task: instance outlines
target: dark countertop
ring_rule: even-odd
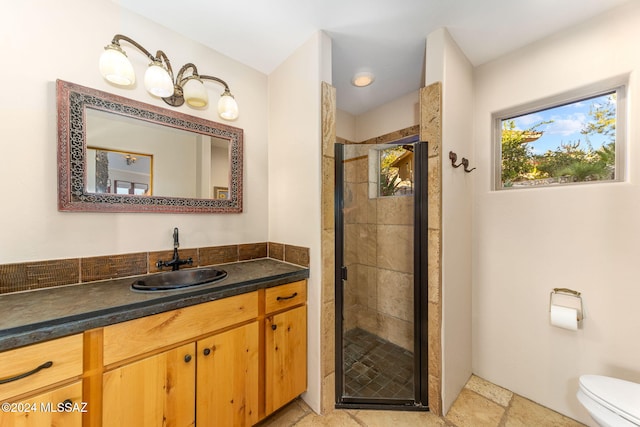
[[[308,278],[310,273],[308,268],[266,258],[262,259],[219,265],[229,275],[221,281],[178,290],[164,291],[131,291],[130,286],[136,279],[131,277],[4,295],[0,295],[0,351],[81,332],[90,329],[219,299]]]

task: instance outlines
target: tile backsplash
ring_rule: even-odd
[[[173,256],[173,251],[156,251],[91,257],[40,261],[9,264],[0,264],[0,294],[31,290],[110,279],[160,272],[156,265],[158,260],[170,260]],[[180,259],[193,258],[193,265],[181,267],[187,268],[228,263],[268,257],[282,261],[307,267],[309,266],[309,249],[280,243],[263,242],[259,243],[180,249]]]

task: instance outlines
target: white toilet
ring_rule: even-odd
[[[596,375],[582,375],[579,380],[579,389],[577,393],[577,397],[581,404],[586,408],[593,419],[602,427],[629,427],[640,426],[640,384],[609,377]]]

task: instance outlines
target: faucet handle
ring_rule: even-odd
[[[179,232],[177,227],[175,227],[173,232],[174,248],[179,248]]]

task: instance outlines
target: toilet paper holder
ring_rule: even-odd
[[[554,295],[560,294],[576,298],[579,300],[579,305],[580,307],[577,314],[577,318],[578,322],[582,321],[585,318],[584,313],[584,309],[582,297],[580,292],[571,289],[565,288],[554,288],[550,295],[549,307],[549,311],[551,311],[551,306],[553,305]]]

